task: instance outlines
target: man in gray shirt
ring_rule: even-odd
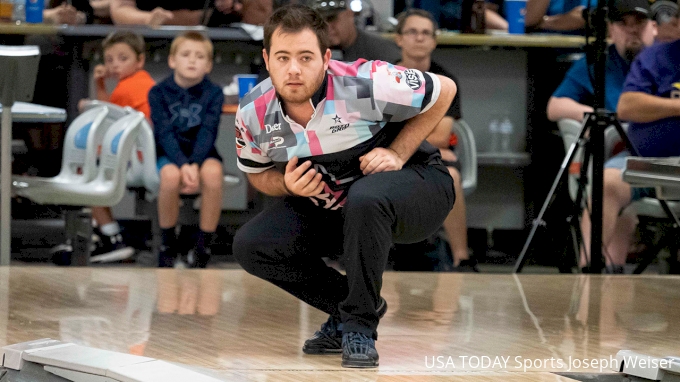
[[[320,13],[325,19],[329,26],[329,38],[331,46],[342,51],[342,57],[337,58],[343,61],[354,61],[360,58],[371,60],[379,60],[394,63],[398,61],[401,57],[401,52],[394,42],[384,39],[379,35],[366,32],[356,27],[353,11],[348,7],[349,1],[343,0],[312,0],[310,5]]]

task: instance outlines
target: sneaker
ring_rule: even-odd
[[[176,249],[162,244],[159,248],[158,266],[162,268],[173,268],[175,264],[175,261],[177,257],[177,253]]]
[[[62,266],[66,266],[71,265],[71,261],[73,253],[73,248],[69,239],[66,242],[55,246],[50,250],[51,259],[54,264]]]
[[[201,251],[197,249],[191,250],[187,256],[188,263],[190,267],[195,268],[206,268],[209,261],[211,257],[211,252],[210,248],[206,248]]]
[[[343,333],[342,342],[342,367],[355,368],[369,368],[378,367],[379,363],[379,357],[375,345],[375,340],[361,333],[353,332]]]
[[[477,266],[478,264],[476,260],[477,259],[469,258],[471,259],[462,260],[460,261],[458,266],[454,266],[452,270],[453,272],[468,273],[478,273],[480,272]]]
[[[135,249],[126,245],[123,240],[121,234],[111,236],[101,235],[101,245],[91,253],[90,262],[93,263],[103,263],[120,261],[128,259],[134,255]]]
[[[305,354],[336,354],[342,352],[342,337],[343,339],[342,326],[340,320],[332,316],[330,316],[326,323],[322,324],[320,330],[316,331],[312,337],[305,341],[302,349]],[[387,310],[387,304],[385,299],[381,297],[378,309],[379,318],[382,318],[385,314]]]

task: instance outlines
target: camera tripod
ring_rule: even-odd
[[[562,163],[559,171],[537,217],[533,222],[531,230],[514,268],[515,273],[521,272],[527,260],[526,255],[537,232],[539,227],[545,227],[544,215],[554,200],[555,194],[564,176],[568,171],[579,149],[584,147],[584,158],[581,166],[578,186],[578,190],[572,211],[567,217],[567,221],[571,229],[575,252],[579,255],[582,236],[579,217],[582,210],[583,198],[588,182],[588,173],[589,165],[591,158],[593,163],[592,170],[591,234],[590,262],[585,271],[589,273],[601,273],[603,267],[602,260],[602,210],[605,131],[608,127],[613,126],[632,155],[637,156],[637,152],[618,120],[615,114],[603,109],[598,109],[591,113],[586,113],[577,139],[570,147]]]

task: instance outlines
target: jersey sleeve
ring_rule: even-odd
[[[256,137],[260,134],[253,134],[251,127],[259,131],[259,124],[257,118],[250,113],[247,104],[245,111],[240,105],[236,114],[235,131],[236,149],[238,162],[237,163],[238,168],[247,173],[260,173],[274,167],[272,160],[267,156],[256,142]]]
[[[439,79],[435,74],[393,65],[382,61],[369,61],[361,65],[370,65],[370,71],[373,84],[373,90],[375,106],[381,112],[383,122],[398,122],[407,120],[430,109],[439,97],[441,86]]]

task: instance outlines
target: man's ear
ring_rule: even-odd
[[[267,51],[263,48],[262,52],[264,61],[266,66],[267,71],[269,71],[269,59]]]
[[[323,57],[324,65],[324,70],[327,70],[329,66],[329,64],[331,57],[331,50],[327,48],[327,49]]]
[[[174,70],[176,67],[175,62],[174,55],[169,55],[168,58],[168,66],[172,69]]]

